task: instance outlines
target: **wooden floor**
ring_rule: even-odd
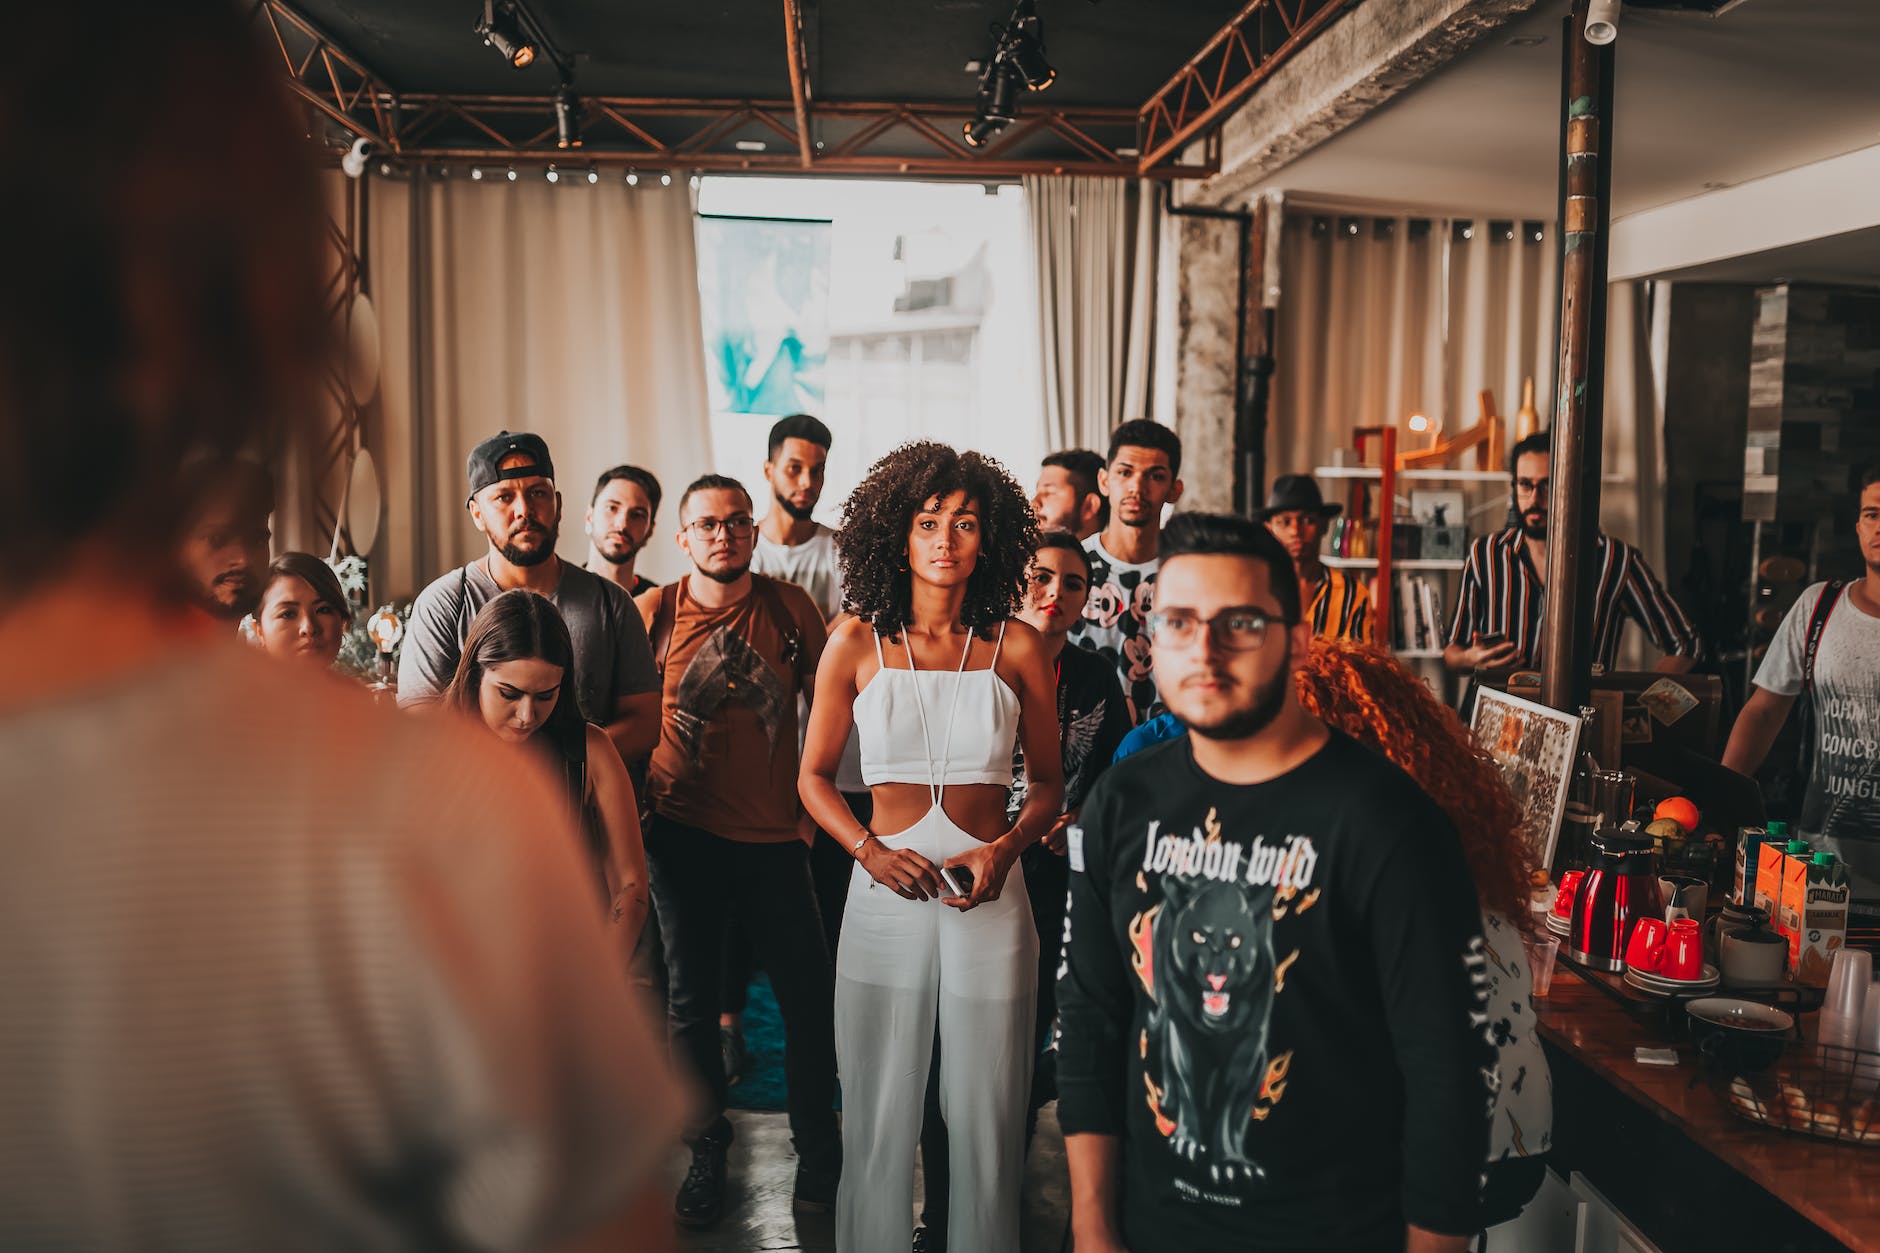
[[[678,1246],[686,1253],[754,1253],[795,1249],[810,1253],[834,1253],[833,1214],[797,1215],[791,1205],[795,1165],[786,1114],[733,1111],[730,1115],[737,1132],[730,1153],[730,1177],[725,1218],[710,1230],[682,1233]],[[1022,1253],[1060,1253],[1068,1220],[1069,1197],[1062,1137],[1055,1119],[1055,1105],[1043,1110],[1026,1165],[1022,1221]],[[916,1171],[916,1212],[919,1204],[918,1168]],[[915,1215],[909,1214],[910,1241]]]

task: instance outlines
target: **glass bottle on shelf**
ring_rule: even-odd
[[[1593,849],[1592,840],[1600,821],[1595,799],[1596,778],[1601,768],[1591,751],[1597,720],[1597,710],[1590,706],[1580,706],[1581,724],[1574,769],[1562,817],[1562,830],[1555,857],[1556,866],[1566,870],[1587,866]]]

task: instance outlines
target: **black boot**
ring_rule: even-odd
[[[817,1153],[806,1154],[797,1146],[799,1162],[796,1173],[792,1207],[799,1212],[827,1212],[834,1209],[840,1180],[842,1161],[840,1147],[838,1143]]]
[[[686,1177],[678,1191],[674,1208],[675,1217],[681,1225],[693,1228],[709,1227],[719,1221],[723,1213],[727,1170],[726,1166],[727,1152],[733,1138],[733,1128],[727,1119],[721,1119],[691,1143],[693,1158]]]

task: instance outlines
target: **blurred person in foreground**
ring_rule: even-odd
[[[183,0],[169,5],[22,9],[0,51],[0,184],[20,248],[0,293],[0,519],[10,537],[0,556],[0,803],[6,807],[0,905],[0,1248],[252,1250],[621,1247],[663,1244],[653,1182],[684,1112],[648,1026],[622,985],[574,839],[542,840],[562,819],[549,778],[469,729],[380,714],[341,686],[269,661],[200,621],[173,561],[192,502],[173,508],[185,459],[280,447],[261,415],[306,415],[316,397],[326,333],[321,297],[322,197],[287,93],[236,5]],[[96,80],[74,95],[53,49],[80,47]]]
[[[256,638],[261,648],[272,658],[304,664],[316,670],[330,670],[336,660],[347,629],[350,608],[337,576],[325,562],[309,553],[286,551],[267,566],[255,615]]]

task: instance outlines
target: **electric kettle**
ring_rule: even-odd
[[[1663,911],[1654,841],[1633,819],[1618,826],[1600,828],[1592,839],[1592,858],[1573,900],[1566,956],[1593,969],[1616,973],[1625,970],[1624,949],[1633,923],[1641,917],[1661,917]]]

